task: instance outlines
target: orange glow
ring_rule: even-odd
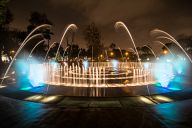
[[[128,56],[129,53],[127,52],[125,52],[125,56]]]
[[[110,56],[114,56],[114,52],[110,52]]]
[[[166,54],[169,52],[166,50],[164,50],[163,53]]]

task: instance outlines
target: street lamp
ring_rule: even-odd
[[[164,50],[163,53],[166,54],[169,52],[166,50]]]
[[[127,57],[129,53],[127,52],[125,52],[125,56]]]
[[[103,58],[103,54],[100,54],[98,58],[100,58],[102,61]]]
[[[114,56],[114,52],[111,51],[110,54],[111,57]]]
[[[13,50],[11,50],[10,53],[13,54],[16,52]]]

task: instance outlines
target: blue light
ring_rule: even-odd
[[[34,87],[43,86],[44,80],[46,74],[45,73],[43,65],[44,67],[44,65],[35,61],[34,60],[32,64],[30,64],[29,72],[29,76],[28,76],[30,84]]]
[[[29,76],[29,63],[25,60],[27,59],[25,59],[20,58],[16,60],[16,65],[15,69],[16,79],[17,85],[21,88],[27,88],[31,86],[29,83],[28,74]]]
[[[169,59],[167,59],[167,62],[171,62],[171,60]]]
[[[50,61],[50,65],[53,67],[51,68],[55,70],[58,69],[59,65],[58,63],[54,61]]]
[[[83,62],[83,66],[86,72],[88,70],[89,64],[88,60],[84,60]]]
[[[172,65],[169,63],[161,63],[159,62],[155,64],[155,72],[154,70],[155,77],[159,83],[160,83],[162,87],[168,87],[169,82],[174,78],[174,74]]]
[[[182,80],[182,75],[185,74],[188,68],[188,64],[189,62],[184,57],[180,55],[174,56],[170,56],[169,55],[161,57],[161,61],[160,59],[155,65],[155,72],[154,72],[156,80],[160,83],[162,87],[165,87],[171,90],[181,90],[183,88],[181,82],[182,84],[183,78]]]
[[[24,91],[32,89],[32,87],[24,87],[19,90],[22,90]]]
[[[180,116],[181,114],[178,108],[178,104],[177,106],[175,103],[168,103],[164,104],[161,104],[157,105],[154,107],[153,108],[158,114],[159,115],[165,120],[165,123],[167,120],[168,124],[167,122],[168,127],[172,127],[172,123],[169,123],[169,121],[171,121],[179,119],[181,116]]]
[[[118,69],[118,65],[119,61],[117,60],[112,60],[111,63],[112,61],[112,66],[114,70],[117,70]]]
[[[147,62],[145,63],[144,64],[144,69],[149,69],[149,63]]]
[[[17,59],[16,64],[16,69],[17,73],[18,73],[22,75],[27,75],[28,73],[29,65],[26,60],[22,59]]]
[[[173,66],[174,64],[174,68],[177,74],[185,74],[186,70],[187,70],[188,64],[184,57],[180,56],[178,56],[174,61]]]
[[[182,89],[179,88],[171,87],[169,89],[174,91],[178,91]]]

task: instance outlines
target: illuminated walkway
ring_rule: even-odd
[[[189,89],[177,91],[172,91],[156,86],[149,86],[150,96],[146,92],[146,85],[141,88],[137,89],[134,87],[137,91],[135,91],[134,96],[132,95],[124,97],[76,97],[72,96],[50,95],[46,95],[41,92],[46,92],[40,88],[35,89],[32,92],[24,90],[19,90],[14,87],[13,88],[14,84],[9,86],[0,88],[0,120],[1,128],[58,128],[62,127],[69,128],[75,127],[76,128],[82,128],[86,127],[97,128],[117,128],[126,127],[143,128],[164,128],[181,127],[188,128],[192,127],[191,121],[192,117],[192,89]],[[140,93],[144,95],[135,95]],[[188,85],[191,86],[190,82]]]
[[[99,127],[104,128],[108,127],[112,128],[121,127],[148,128],[183,127],[191,127],[192,109],[191,110],[192,102],[192,89],[189,90],[170,92],[159,95],[152,95],[151,97],[145,96],[124,97],[118,98],[93,98],[71,97],[55,96],[57,97],[39,95],[35,93],[23,91],[16,91],[13,89],[0,88],[0,93],[2,96],[0,96],[0,118],[1,128],[9,128],[7,127],[16,128],[54,128],[63,127],[68,128],[75,127],[79,128],[88,127],[96,128]],[[43,102],[46,104],[38,103],[34,103],[37,102]],[[28,99],[29,101],[23,101]],[[35,102],[29,102],[30,101],[34,101]]]
[[[177,91],[167,91],[163,88],[154,86],[148,86],[151,91],[150,95],[149,95],[141,90],[138,90],[137,95],[133,96],[132,95],[128,96],[114,97],[81,97],[73,96],[53,95],[49,94],[47,95],[43,93],[42,94],[42,90],[39,91],[35,90],[34,92],[19,90],[14,89],[16,88],[10,87],[0,88],[0,95],[8,97],[15,99],[28,101],[42,103],[49,104],[53,104],[58,106],[67,107],[83,107],[87,108],[98,107],[116,107],[121,108],[125,107],[125,109],[127,105],[133,104],[139,106],[154,105],[158,104],[165,103],[180,101],[190,99],[192,99],[192,89],[189,89]]]

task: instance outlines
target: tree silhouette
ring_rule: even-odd
[[[13,18],[13,16],[9,9],[8,9],[7,5],[9,1],[7,0],[1,0],[0,3],[0,45],[1,43],[0,48],[0,67],[2,64],[2,54],[6,54],[7,53],[8,55],[8,52],[7,52],[10,46],[11,46],[11,47],[15,45],[11,42],[12,38],[10,38],[12,34],[13,36],[13,32],[10,32],[9,27],[10,22],[12,22]]]
[[[95,23],[90,23],[92,24],[88,25],[84,31],[84,38],[87,42],[88,52],[89,55],[93,55],[92,54],[94,55],[92,56],[97,58],[98,55],[101,51],[103,47],[103,45],[101,43],[101,34],[97,27],[96,27]],[[92,52],[93,50],[93,54]]]
[[[11,22],[13,21],[13,16],[9,9],[8,9],[7,5],[9,0],[1,0],[0,3],[0,27],[7,25]]]
[[[115,43],[111,43],[109,47],[109,48],[114,49],[116,48],[116,44]]]
[[[30,23],[27,28],[27,32],[29,33],[36,27],[42,24],[48,24],[52,25],[52,22],[49,20],[48,19],[46,15],[47,14],[43,14],[38,12],[33,12],[30,14],[29,23]],[[51,38],[51,35],[53,35],[53,31],[52,33],[51,30],[46,28],[42,28],[44,29],[40,29],[40,30],[36,32],[41,33],[42,33],[45,39],[47,39],[48,43],[47,47],[49,47],[50,42]]]

